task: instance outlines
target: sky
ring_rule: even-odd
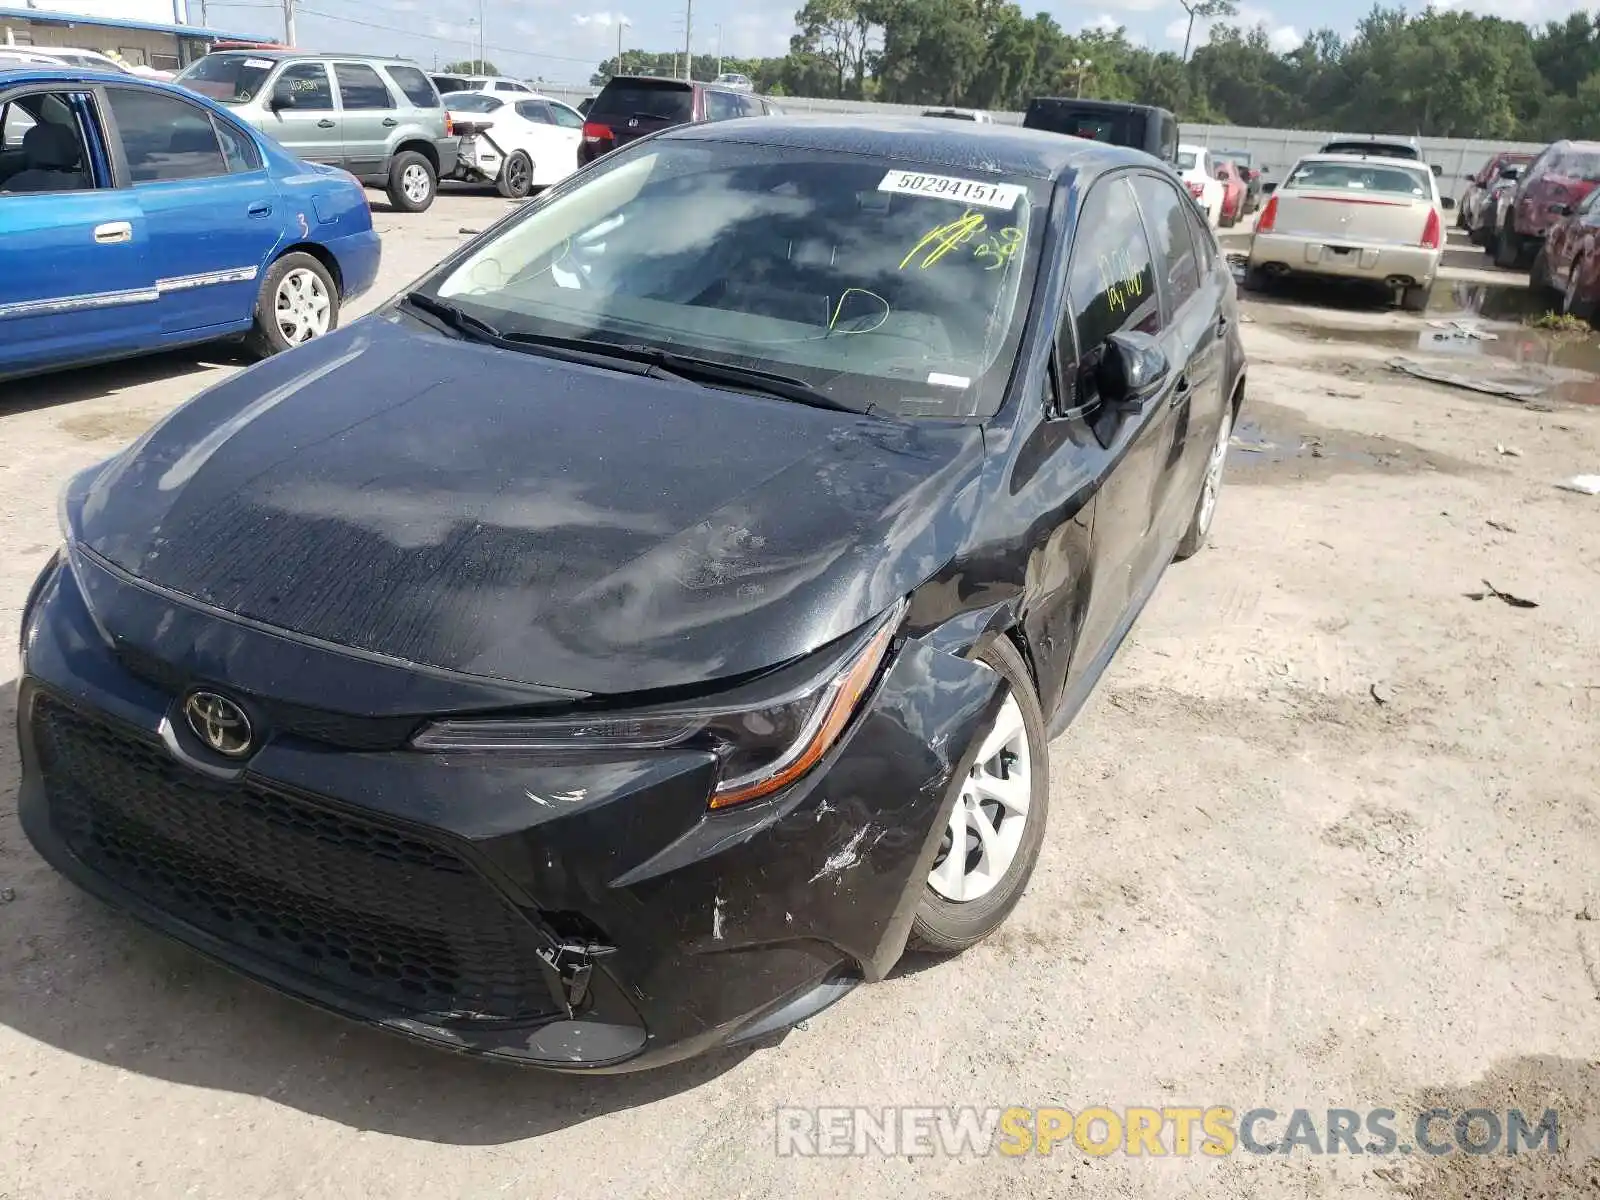
[[[683,46],[685,19],[684,0],[611,0],[622,7],[608,9],[548,0],[296,0],[298,42],[303,46],[409,56],[429,67],[456,59],[477,57],[480,13],[487,59],[507,73],[552,84],[584,84],[600,61],[615,54],[619,22],[625,47],[659,50]],[[694,53],[759,56],[785,53],[799,0],[691,0]],[[1066,29],[1125,27],[1131,39],[1155,49],[1182,50],[1187,17],[1179,0],[1091,0],[1087,3],[1020,0],[1024,12],[1046,11]],[[1373,0],[1265,0],[1240,4],[1234,23],[1265,25],[1276,47],[1293,49],[1312,28],[1328,26],[1347,34],[1370,8]],[[207,23],[216,28],[260,35],[282,36],[282,5],[268,0],[206,0]],[[1456,6],[1537,23],[1585,6],[1568,0],[1436,0],[1438,7]],[[200,0],[188,0],[191,22],[200,23]],[[1196,22],[1195,44],[1205,40],[1205,22]]]

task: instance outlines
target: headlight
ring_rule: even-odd
[[[907,608],[904,598],[841,655],[829,655],[826,665],[774,694],[715,702],[624,712],[528,719],[453,720],[431,723],[412,739],[414,748],[429,751],[502,750],[563,752],[616,750],[645,751],[680,746],[708,749],[718,760],[718,781],[710,801],[711,808],[725,808],[768,796],[799,779],[824,757],[848,724],[877,675]]]

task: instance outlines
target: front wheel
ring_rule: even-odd
[[[1529,290],[1537,294],[1555,290],[1553,281],[1549,272],[1549,266],[1546,248],[1542,247],[1537,253],[1530,268]]]
[[[1182,538],[1174,555],[1176,561],[1192,557],[1204,547],[1215,512],[1231,438],[1234,416],[1233,406],[1230,402],[1225,408],[1218,433],[1208,460],[1201,488],[1189,526]]]
[[[497,183],[497,188],[502,196],[509,199],[523,199],[529,195],[533,187],[534,165],[527,152],[517,150],[507,159]]]
[[[978,659],[1002,678],[1007,694],[995,717],[978,735],[975,761],[964,777],[913,920],[909,943],[914,949],[954,954],[977,943],[1001,925],[1020,899],[1037,861],[1047,820],[1049,793],[1047,746],[1043,716],[1026,666],[1014,645],[1002,635]]]
[[[422,213],[432,205],[437,189],[437,176],[430,161],[417,151],[404,151],[395,155],[390,166],[386,192],[390,201],[399,212]]]
[[[1519,265],[1519,260],[1522,256],[1522,240],[1515,231],[1512,215],[1508,215],[1500,228],[1494,242],[1493,253],[1494,262],[1497,267],[1513,269]]]
[[[337,326],[339,311],[338,289],[328,269],[316,258],[306,253],[296,252],[282,256],[268,268],[259,290],[252,331],[245,338],[246,348],[259,357],[264,358],[305,343],[328,332]]]

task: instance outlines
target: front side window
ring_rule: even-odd
[[[1431,179],[1425,170],[1390,164],[1381,165],[1368,162],[1311,161],[1298,164],[1281,186],[1283,191],[1310,190],[1328,190],[1424,197],[1431,196]]]
[[[1128,179],[1120,177],[1102,181],[1090,191],[1078,219],[1068,274],[1068,305],[1076,331],[1081,365],[1080,377],[1092,386],[1095,368],[1111,334],[1128,330],[1156,335],[1162,327],[1151,252]],[[1092,402],[1093,396],[1084,396],[1083,402]]]
[[[134,184],[188,180],[227,175],[227,163],[209,114],[175,97],[161,93],[112,87],[107,93]]]
[[[0,195],[91,190],[95,185],[82,116],[90,111],[91,100],[85,93],[31,93],[0,105]]]
[[[386,67],[390,78],[414,107],[421,108],[438,108],[440,104],[439,96],[429,78],[418,68],[411,66],[392,64]]]
[[[849,407],[914,415],[983,416],[998,408],[1009,378],[1039,252],[1050,185],[1035,180],[955,177],[945,168],[923,168],[869,156],[684,140],[647,143],[604,160],[576,187],[537,206],[423,287],[505,332],[645,345],[796,378]]]
[[[196,93],[224,104],[245,104],[256,97],[275,65],[275,60],[241,53],[216,53],[203,56],[178,75],[176,82]]]
[[[372,110],[391,109],[396,106],[393,99],[377,70],[366,64],[337,63],[334,69],[339,88],[341,105],[346,110]]]
[[[329,80],[326,67],[320,63],[305,62],[292,64],[284,68],[273,87],[274,97],[283,97],[291,103],[293,111],[331,111],[333,107],[332,89]]]
[[[1154,268],[1164,281],[1171,309],[1175,312],[1198,292],[1200,284],[1195,248],[1185,211],[1194,207],[1188,196],[1183,196],[1168,182],[1150,175],[1140,174],[1133,177],[1133,187],[1143,211],[1147,231],[1154,253]]]

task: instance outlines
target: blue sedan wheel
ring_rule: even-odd
[[[338,289],[326,267],[313,256],[299,252],[286,255],[273,264],[263,279],[256,306],[255,327],[246,342],[257,355],[266,357],[308,342],[336,327],[339,308]]]

